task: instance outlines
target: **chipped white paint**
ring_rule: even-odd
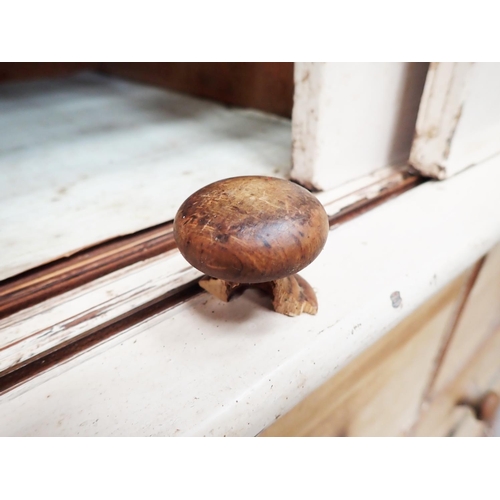
[[[188,265],[189,264],[175,251],[122,269],[101,278],[12,315],[0,321],[0,372],[12,369],[17,365],[80,336],[91,329],[101,326],[127,312],[148,303],[201,276],[200,272]],[[388,167],[345,184],[337,189],[317,194],[318,199],[323,203],[328,216],[336,215],[359,201],[374,198],[387,188],[403,179],[405,169]]]
[[[447,178],[468,167],[476,164],[500,152],[500,63],[432,63],[427,78],[416,125],[416,134],[410,157],[410,163],[424,174],[440,179]]]
[[[405,164],[408,159],[413,137],[418,108],[427,68],[426,63],[295,63],[295,91],[292,123],[293,141],[293,164],[292,177],[302,183],[323,190],[332,189],[346,182],[366,175],[382,167]]]
[[[290,318],[269,311],[266,298],[249,291],[227,305],[205,294],[155,317],[0,397],[0,435],[255,435],[335,373],[358,353],[376,340],[493,247],[500,238],[500,207],[497,187],[500,182],[500,158],[493,159],[442,182],[428,182],[331,231],[324,252],[302,273],[316,289],[319,302],[319,315]],[[397,290],[401,299],[400,307],[394,308],[391,296]]]
[[[388,189],[402,182],[405,177],[406,170],[406,166],[400,167],[386,167],[364,176],[360,177],[331,190],[318,193],[316,195],[320,202],[323,204],[326,211],[329,216],[334,216],[353,205],[363,200],[371,200],[376,198],[382,194],[384,190]]]
[[[181,203],[195,190],[213,181],[230,176],[254,174],[288,177],[291,165],[291,122],[262,113],[230,109],[220,105],[163,90],[96,75],[88,74],[60,80],[0,85],[0,280],[107,239],[139,230],[172,219]]]
[[[162,297],[166,297],[169,292],[200,277],[202,273],[191,267],[176,250],[144,261],[109,274],[101,278],[12,315],[0,321],[0,372],[7,370],[53,348],[66,343],[95,328],[105,324],[138,307]]]

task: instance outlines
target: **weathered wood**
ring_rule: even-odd
[[[77,360],[82,356],[91,355],[103,345],[108,346],[127,330],[132,329],[138,325],[150,325],[160,314],[164,314],[199,294],[198,287],[188,285],[180,288],[179,293],[154,298],[151,302],[143,304],[138,308],[127,311],[110,322],[104,323],[66,344],[59,344],[53,349],[43,355],[35,358],[27,364],[8,371],[0,377],[0,398],[3,393],[9,394],[17,388],[23,391],[28,389],[31,383],[39,384],[50,373],[64,371],[68,362]]]
[[[272,297],[272,304],[275,311],[288,316],[298,316],[303,313],[314,315],[317,314],[318,306],[316,294],[309,283],[299,275],[295,274],[285,278],[268,282],[260,283],[253,285],[257,288],[262,289]],[[233,295],[246,289],[252,287],[252,285],[235,283],[205,276],[199,281],[199,285],[206,291],[223,301],[228,302]]]
[[[265,431],[262,436],[291,435],[449,435],[455,436],[486,435],[497,415],[500,399],[497,393],[491,390],[495,383],[500,385],[500,329],[492,330],[499,324],[498,313],[500,301],[494,291],[499,281],[500,263],[497,246],[490,254],[478,277],[474,267],[461,281],[461,287],[442,292],[447,298],[448,305],[438,296],[417,311],[323,386]],[[438,385],[434,384],[435,363],[438,363]],[[440,354],[444,341],[446,346],[445,357]],[[452,331],[451,343],[446,340],[451,327]],[[441,320],[436,321],[436,313]]]
[[[439,366],[439,370],[426,396],[420,417],[411,434],[422,435],[440,435],[446,431],[447,423],[452,422],[456,405],[465,404],[473,408],[477,417],[484,421],[485,431],[492,425],[498,405],[498,395],[490,391],[495,385],[500,388],[500,331],[498,327],[500,323],[500,245],[497,245],[487,256],[463,309]]]
[[[133,234],[117,238],[67,257],[37,268],[0,282],[0,319],[16,312],[83,285],[110,273],[139,262],[169,251],[175,248],[171,222]]]
[[[444,389],[469,362],[470,357],[485,340],[490,336],[493,329],[500,324],[500,245],[497,245],[488,255],[480,271],[475,284],[469,296],[445,354],[435,381],[430,391],[430,397]]]
[[[481,416],[477,409],[480,404],[491,390],[498,392],[500,388],[500,329],[497,328],[479,345],[475,351],[470,353],[467,363],[461,365],[462,369],[449,384],[427,401],[419,420],[412,430],[412,435],[419,436],[441,436],[453,434],[456,426],[456,416],[457,408],[465,407],[471,412],[479,423],[479,434],[489,434],[493,422],[485,420],[478,420]],[[465,435],[462,431],[460,435]]]
[[[422,393],[422,397],[420,406],[420,410],[415,416],[414,422],[413,426],[409,429],[409,433],[413,432],[413,428],[419,419],[421,413],[426,406],[431,397],[437,380],[443,367],[443,362],[447,354],[451,344],[457,331],[457,326],[459,323],[464,310],[468,303],[470,294],[476,284],[478,276],[483,266],[486,257],[484,256],[473,266],[469,274],[468,280],[462,288],[455,313],[447,326],[446,330],[442,336],[435,357],[433,365],[431,368],[425,389]]]
[[[109,302],[109,295],[101,296],[102,304],[99,308],[96,292],[107,279],[118,282],[123,277],[135,274],[134,284],[147,283],[153,274],[149,271],[156,265],[155,255],[171,250],[175,244],[171,224],[163,225],[112,241],[3,282],[0,286],[0,316],[7,316],[18,310],[27,309],[0,323],[0,327],[5,329],[17,321],[15,338],[10,338],[16,347],[11,350],[12,359],[23,360],[32,360],[47,353],[45,348],[58,349],[54,339],[59,338],[65,345],[86,334],[95,337],[94,332],[111,321],[117,321],[120,316],[119,307],[122,301]],[[355,193],[345,196],[345,189],[341,192],[323,193],[327,211],[333,214],[329,223],[337,227],[376,204],[409,188],[405,180],[380,174],[381,178],[372,189],[375,198],[364,198],[364,189],[358,197]],[[178,261],[167,255],[158,259],[160,266],[157,278],[164,281],[157,291],[137,294],[132,316],[142,317],[141,308],[148,308],[149,300],[155,300],[159,293],[169,294],[174,292],[179,283],[171,278],[178,270],[173,263]],[[90,308],[99,309],[103,312],[92,317],[83,314],[85,321],[75,321],[74,311],[86,311]],[[305,301],[299,301],[298,309],[305,308],[311,313],[318,308],[312,296]],[[43,338],[48,331],[59,332],[60,336],[50,336],[34,350],[38,337]],[[51,312],[44,315],[44,325],[38,324],[37,316],[47,310]],[[89,284],[94,280],[111,272],[115,273],[108,278]],[[73,354],[71,349],[62,350],[58,359],[64,359],[64,353]],[[226,289],[222,294],[214,294],[224,300],[229,296]],[[31,347],[24,349],[26,338],[30,338]],[[37,324],[38,334],[34,334],[32,320]],[[126,268],[143,259],[143,264]],[[17,364],[8,366],[8,370],[19,368]],[[357,200],[352,208],[347,204]],[[372,179],[368,178],[365,184],[370,185]],[[23,373],[32,373],[25,369]]]
[[[107,325],[150,305],[155,301],[163,300],[201,276],[200,272],[188,265],[178,252],[172,251],[119,270],[27,309],[0,320],[0,376],[54,350],[73,342]]]
[[[0,435],[255,435],[293,407],[384,335],[451,280],[491,249],[500,238],[500,206],[498,202],[499,162],[496,158],[443,183],[429,182],[333,230],[323,252],[302,274],[315,288],[320,304],[325,297],[328,306],[320,307],[316,316],[302,315],[293,319],[269,311],[268,299],[250,290],[232,304],[225,304],[207,294],[201,294],[174,308],[149,318],[144,317],[132,327],[119,328],[111,337],[74,357],[70,356],[0,397]],[[391,295],[399,291],[399,307],[394,306]]]
[[[500,132],[500,99],[498,91],[500,84],[500,63],[465,63],[431,63],[428,74],[421,102],[416,125],[416,132],[410,156],[410,164],[424,174],[439,179],[447,178],[468,167],[480,163],[500,151],[498,139]]]
[[[129,235],[119,237],[58,260],[25,272],[0,282],[0,318],[36,304],[89,282],[111,272],[170,250],[174,248],[173,228],[170,222]],[[322,202],[329,217],[330,225],[335,227],[390,199],[422,183],[425,179],[410,175],[402,169],[388,168],[346,184],[339,188],[317,194],[318,199]]]
[[[383,167],[405,165],[408,159],[413,137],[418,108],[427,70],[427,63],[295,63],[295,90],[292,122],[293,144],[293,162],[292,177],[304,185],[321,190],[331,189]]]

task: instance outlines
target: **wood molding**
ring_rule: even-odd
[[[77,356],[83,352],[103,342],[129,328],[153,316],[176,306],[199,294],[203,291],[193,283],[189,283],[164,295],[125,313],[107,323],[101,325],[94,330],[90,330],[66,343],[62,344],[56,349],[51,350],[43,355],[32,359],[30,363],[21,366],[0,376],[0,395],[48,370]]]
[[[171,223],[165,223],[133,234],[116,238],[76,253],[68,257],[60,259],[0,282],[0,319],[23,309],[41,302],[122,268],[171,250],[175,247]]]

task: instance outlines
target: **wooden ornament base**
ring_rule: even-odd
[[[259,288],[270,294],[273,300],[273,307],[276,312],[289,316],[297,316],[303,313],[314,315],[318,312],[318,305],[316,295],[309,283],[299,275],[295,274],[285,278],[268,282],[255,284],[243,284],[230,282],[206,276],[199,281],[199,285],[205,290],[219,299],[223,301],[228,302],[235,292],[251,287]]]

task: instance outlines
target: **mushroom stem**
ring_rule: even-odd
[[[304,312],[313,315],[317,314],[318,306],[316,295],[310,284],[303,278],[300,275],[296,274],[288,277],[270,282],[273,289],[273,306],[275,311],[290,316],[297,316]]]
[[[199,285],[205,290],[219,299],[223,301],[228,302],[236,291],[251,287],[260,288],[272,296],[273,302],[273,307],[276,312],[289,316],[297,316],[304,313],[315,315],[318,309],[317,299],[314,291],[308,282],[298,274],[295,274],[282,279],[252,285],[236,283],[206,276],[199,281]]]
[[[212,278],[208,276],[204,276],[199,282],[200,287],[202,288],[212,295],[216,297],[221,301],[228,302],[236,290],[237,290],[243,287],[243,285],[215,278]]]

